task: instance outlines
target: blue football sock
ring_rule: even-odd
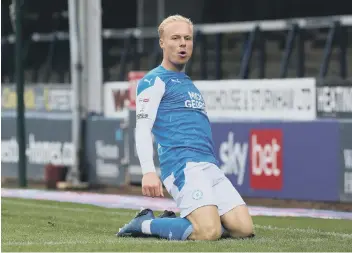
[[[148,234],[171,240],[186,240],[193,231],[193,227],[189,220],[185,218],[154,218],[156,219],[144,221],[142,224],[142,231],[144,234]]]

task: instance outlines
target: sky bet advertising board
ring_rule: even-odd
[[[339,143],[338,139],[339,133],[339,124],[335,122],[314,122],[250,123],[235,122],[237,123],[213,123],[212,127],[215,149],[221,168],[241,194],[246,197],[260,197],[323,201],[339,201],[339,182],[340,178],[339,163]]]

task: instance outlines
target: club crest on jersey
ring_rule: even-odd
[[[205,105],[202,95],[198,93],[189,91],[188,94],[190,99],[186,100],[185,103],[185,107],[190,108],[196,109],[205,110]]]

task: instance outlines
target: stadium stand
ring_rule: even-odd
[[[352,54],[345,50],[352,48],[352,28],[338,23],[334,23],[335,19],[329,18],[307,19],[309,29],[298,29],[290,18],[273,24],[280,25],[285,22],[286,29],[271,28],[264,31],[253,29],[238,30],[245,21],[261,18],[269,19],[278,18],[287,18],[290,14],[300,17],[306,15],[317,16],[318,14],[331,15],[325,11],[318,13],[309,12],[309,8],[299,12],[297,4],[290,4],[285,8],[278,2],[276,8],[282,12],[268,9],[262,13],[256,11],[251,14],[248,10],[251,4],[265,8],[264,4],[257,1],[248,1],[243,5],[239,5],[237,1],[227,2],[229,8],[217,8],[225,10],[233,8],[234,12],[226,11],[222,15],[217,11],[213,1],[197,1],[198,6],[203,4],[203,11],[194,18],[196,23],[242,21],[236,23],[232,23],[234,28],[222,33],[215,32],[205,33],[197,33],[197,37],[194,56],[188,67],[188,73],[195,79],[263,78],[314,76],[340,77],[345,78],[349,75],[347,64],[352,62]],[[32,83],[68,83],[70,78],[69,72],[70,66],[67,5],[67,1],[44,1],[38,0],[30,4],[25,4],[25,53],[24,57],[25,67],[25,81]],[[128,70],[147,70],[159,63],[161,57],[156,38],[152,33],[138,39],[134,36],[124,36],[127,27],[135,27],[136,13],[136,1],[130,1],[123,10],[116,8],[116,1],[102,0],[103,16],[103,55],[104,81],[121,80],[126,79]],[[2,82],[14,82],[14,38],[8,11],[9,1],[2,1],[2,63]],[[333,14],[343,14],[343,8],[339,7]],[[167,12],[177,9],[177,6],[169,6]],[[133,15],[122,15],[126,13],[133,13]],[[292,7],[291,14],[287,8]],[[213,15],[205,15],[213,11]],[[152,19],[146,22],[152,23]],[[148,8],[153,9],[151,4]]]

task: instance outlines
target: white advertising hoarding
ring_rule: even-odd
[[[194,83],[200,91],[206,103],[206,110],[210,119],[214,120],[221,119],[225,119],[276,120],[313,120],[316,118],[315,87],[315,78],[303,78],[301,79],[265,79],[243,80],[228,80],[194,81]]]
[[[221,80],[193,81],[201,93],[205,101],[207,114],[211,120],[312,120],[316,119],[316,82],[314,78],[294,78],[290,79],[264,79],[242,80]],[[104,92],[104,114],[106,117],[119,118],[128,118],[129,98],[128,92],[129,86],[129,82],[125,82],[111,82],[105,83]]]

